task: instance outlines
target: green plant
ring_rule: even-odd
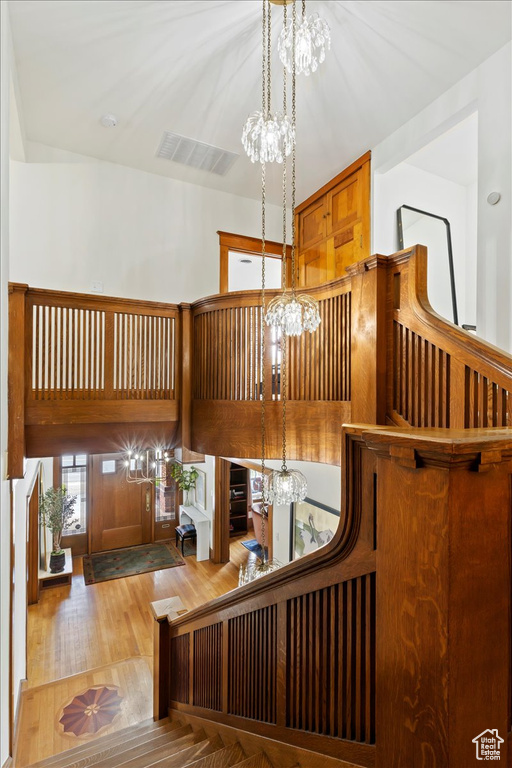
[[[76,519],[74,516],[74,507],[76,502],[77,496],[69,495],[65,486],[54,488],[49,488],[45,493],[40,496],[39,503],[40,521],[52,533],[52,554],[60,554],[63,552],[61,545],[62,531],[70,526]]]
[[[192,466],[189,470],[185,470],[182,465],[176,463],[171,466],[171,474],[181,490],[189,491],[193,488],[195,488],[196,480],[198,476],[198,471]]]

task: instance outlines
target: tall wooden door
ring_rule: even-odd
[[[127,482],[123,454],[105,454],[92,456],[91,488],[91,512],[90,516],[91,536],[91,552],[97,552],[149,543],[152,538],[153,497],[151,483],[136,484]]]

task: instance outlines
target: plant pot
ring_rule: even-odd
[[[54,574],[59,573],[63,571],[65,567],[65,553],[64,551],[61,553],[51,553],[50,560],[50,572]]]

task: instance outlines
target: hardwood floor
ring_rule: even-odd
[[[252,538],[254,534],[231,541],[231,562],[220,566],[208,561],[197,562],[194,556],[184,558],[187,565],[86,586],[83,577],[81,557],[74,559],[74,572],[71,587],[60,587],[43,591],[38,604],[28,607],[28,686],[33,687],[84,671],[136,656],[153,656],[153,621],[149,606],[152,601],[178,594],[187,608],[191,609],[224,593],[237,586],[239,565],[253,556],[241,545],[242,538]]]
[[[72,697],[95,685],[117,685],[123,698],[122,711],[100,736],[151,717],[152,711],[153,621],[149,606],[152,601],[178,594],[189,610],[237,586],[239,566],[255,558],[240,542],[254,537],[252,530],[248,535],[231,541],[229,563],[217,565],[209,561],[197,562],[194,556],[185,558],[186,565],[86,586],[84,582],[81,557],[75,558],[72,586],[43,590],[38,604],[28,607],[28,681],[22,696],[17,742],[16,768],[21,768],[48,756],[76,746],[84,738],[62,733],[59,721],[61,710]]]
[[[107,665],[91,671],[26,690],[22,696],[19,732],[14,764],[16,768],[23,768],[45,758],[73,748],[92,740],[129,726],[133,726],[152,717],[152,673],[149,657],[139,657]],[[103,728],[96,734],[80,736],[65,732],[60,720],[63,710],[73,698],[94,686],[108,686],[117,690],[122,702],[120,710],[110,725]]]

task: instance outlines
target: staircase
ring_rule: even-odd
[[[33,764],[30,768],[183,768],[189,766],[196,768],[284,768],[271,763],[263,751],[248,756],[238,742],[225,744],[218,734],[208,736],[202,728],[196,728],[177,719],[172,721],[166,718],[157,722],[147,721],[137,726],[124,729]]]

